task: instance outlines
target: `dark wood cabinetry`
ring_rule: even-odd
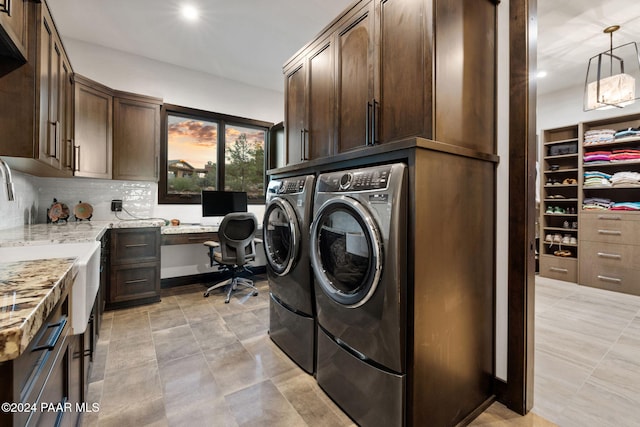
[[[78,396],[76,392],[77,378],[72,372],[76,368],[79,373],[79,365],[74,361],[72,353],[76,349],[73,337],[68,335],[69,329],[69,316],[70,302],[66,290],[57,304],[26,350],[18,358],[0,363],[0,377],[3,385],[0,389],[0,401],[24,405],[30,408],[34,407],[35,411],[0,411],[0,426],[54,426],[76,426],[77,412],[62,411],[63,406],[56,407],[55,405],[69,403],[75,406]],[[46,404],[48,410],[42,410],[41,404]]]
[[[106,308],[114,308],[160,301],[160,245],[161,237],[159,227],[144,228],[114,229],[110,230],[110,262],[109,285],[107,295]]]
[[[116,92],[113,103],[114,113],[113,156],[113,179],[154,181],[158,181],[160,128],[160,111],[162,100],[145,96]]]
[[[291,123],[286,132],[287,160],[288,165],[327,156],[333,152],[334,130],[334,105],[335,87],[333,65],[334,61],[333,38],[324,38],[313,45],[309,52],[303,55],[288,67],[286,72],[286,86],[285,123]]]
[[[43,6],[42,11],[40,25],[39,58],[39,113],[39,158],[54,168],[64,170],[67,174],[72,174],[72,152],[71,147],[73,136],[71,123],[73,118],[72,103],[72,69],[54,25],[53,20],[47,7]]]
[[[26,22],[28,11],[28,0],[4,0],[0,6],[0,55],[13,57],[19,60],[27,60],[27,27]]]
[[[26,56],[27,62],[18,64],[6,58],[1,63],[0,91],[3,95],[0,99],[0,127],[4,130],[0,141],[0,155],[11,157],[8,162],[17,169],[37,175],[63,176],[72,174],[72,150],[73,130],[71,66],[66,54],[46,3],[42,2],[27,2],[26,13],[23,17],[27,35]],[[12,11],[21,2],[12,2]]]
[[[91,80],[79,75],[74,75],[75,95],[75,170],[74,174],[78,176],[96,178],[112,178],[112,154],[113,140],[112,136],[113,116],[113,95],[111,89]]]
[[[495,4],[491,2],[441,2],[430,0],[370,0],[355,3],[285,65],[285,124],[289,165],[372,145],[416,137],[421,137],[483,153],[495,154]]]

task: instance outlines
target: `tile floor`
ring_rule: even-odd
[[[313,378],[288,359],[268,338],[268,285],[263,276],[257,283],[261,293],[256,297],[237,293],[227,305],[222,292],[203,299],[204,285],[192,285],[163,290],[162,303],[105,313],[90,378],[88,401],[101,404],[98,412],[85,414],[81,424],[86,427],[103,426],[352,426],[352,422],[320,389]],[[553,421],[561,426],[631,426],[640,419],[640,360],[629,356],[640,352],[640,298],[618,295],[551,280],[536,278],[536,366],[534,411],[522,418],[496,402],[471,425],[485,427],[554,426]]]

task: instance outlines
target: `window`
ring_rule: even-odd
[[[208,190],[246,191],[248,195],[249,203],[265,203],[265,158],[266,140],[271,123],[165,104],[162,111],[163,139],[161,149],[161,175],[158,190],[158,203],[172,203],[199,204],[201,191]]]

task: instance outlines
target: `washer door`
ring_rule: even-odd
[[[263,224],[263,230],[264,246],[268,262],[275,273],[280,276],[288,274],[294,266],[298,256],[300,237],[300,229],[295,211],[288,201],[280,198],[275,198],[269,202],[266,208]]]
[[[316,279],[323,292],[334,301],[350,308],[355,308],[367,303],[377,288],[382,269],[382,240],[374,219],[366,208],[355,199],[345,196],[340,196],[328,200],[321,206],[311,227],[311,261]]]

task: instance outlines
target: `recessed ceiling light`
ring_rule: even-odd
[[[539,79],[541,79],[547,76],[547,72],[543,70],[539,70],[541,71],[538,71],[536,77]]]
[[[182,16],[186,19],[192,21],[194,21],[198,19],[199,15],[199,11],[192,5],[184,5],[181,10]]]

